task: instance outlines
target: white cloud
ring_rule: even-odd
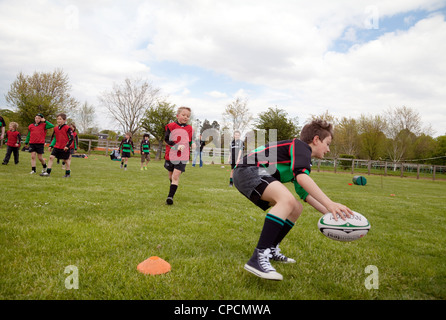
[[[206,95],[207,95],[214,98],[227,98],[227,94],[225,93],[214,90],[215,91],[207,92],[206,91]]]

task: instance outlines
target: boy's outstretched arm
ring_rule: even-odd
[[[311,196],[316,200],[323,206],[328,210],[328,212],[332,213],[336,221],[337,219],[336,214],[339,214],[342,219],[345,220],[345,216],[350,217],[351,214],[353,214],[352,210],[345,206],[339,203],[334,202],[329,198],[325,194],[317,185],[312,178],[305,174],[300,174],[296,176],[296,180],[309,194]]]
[[[329,210],[313,197],[310,195],[308,195],[305,200],[305,201],[317,210],[323,214],[325,214],[329,212]]]

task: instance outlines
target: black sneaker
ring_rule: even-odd
[[[166,200],[166,204],[169,205],[173,205],[173,198],[172,197],[168,197]]]
[[[271,248],[272,260],[281,262],[286,263],[296,263],[296,261],[294,259],[290,258],[287,257],[280,252],[281,251],[279,247],[279,245],[276,246]]]
[[[256,248],[252,256],[249,261],[245,264],[244,269],[252,273],[261,278],[271,280],[283,280],[283,276],[274,269],[270,263],[269,259],[272,258],[271,251],[269,248],[265,249],[260,249],[262,250]]]

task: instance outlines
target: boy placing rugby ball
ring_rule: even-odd
[[[325,209],[333,214],[336,220],[337,213],[343,219],[353,213],[349,208],[328,198],[324,193],[310,177],[311,157],[322,158],[330,151],[329,147],[333,137],[333,128],[331,124],[320,120],[314,120],[302,129],[300,139],[295,139],[276,142],[272,142],[253,151],[241,159],[234,170],[233,178],[235,187],[252,202],[263,210],[269,209],[265,219],[263,228],[257,245],[251,258],[244,266],[246,270],[262,278],[272,280],[282,280],[283,276],[272,267],[270,259],[287,263],[294,263],[296,261],[280,253],[279,245],[292,228],[302,212],[303,206],[288,189],[283,183],[294,181],[296,191],[301,197],[311,199],[311,204],[320,211]]]

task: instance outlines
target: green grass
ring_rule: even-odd
[[[281,245],[282,251],[299,262],[293,265],[275,264],[276,269],[285,276],[282,282],[274,282],[260,279],[242,269],[255,247],[266,214],[255,207],[235,189],[228,187],[229,166],[222,169],[220,165],[208,165],[202,168],[188,167],[182,176],[173,207],[164,205],[169,185],[163,162],[151,161],[148,171],[139,172],[139,158],[130,158],[127,172],[119,169],[119,163],[99,155],[92,155],[88,159],[74,158],[72,162],[72,179],[64,179],[60,166],[55,165],[50,178],[30,174],[30,154],[21,152],[19,165],[0,166],[1,193],[0,234],[0,299],[226,299],[230,300],[261,299],[446,299],[445,243],[446,239],[446,181],[438,181],[376,176],[367,176],[367,186],[350,186],[352,175],[314,172],[310,175],[332,199],[345,204],[364,215],[371,221],[372,229],[364,239],[347,243],[333,241],[323,236],[317,229],[318,212],[307,205],[296,226]],[[136,271],[136,265],[151,256],[160,256],[172,265],[171,273],[148,277]],[[79,290],[65,288],[65,267],[75,265],[79,272]],[[368,290],[365,286],[367,265],[375,265],[379,271],[379,288]],[[4,157],[5,149],[0,149],[0,158]]]

